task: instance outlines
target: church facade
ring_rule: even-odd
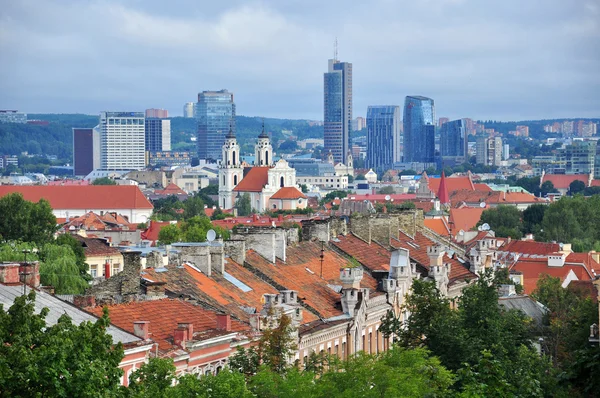
[[[307,207],[307,198],[300,190],[296,182],[296,171],[283,159],[273,163],[274,153],[270,140],[263,127],[263,132],[259,135],[255,148],[255,161],[253,167],[243,167],[240,157],[240,148],[232,131],[227,134],[222,150],[222,160],[219,166],[219,206],[223,209],[230,209],[234,207],[236,200],[246,194],[249,195],[252,209],[257,212],[264,212],[268,210],[293,210]]]

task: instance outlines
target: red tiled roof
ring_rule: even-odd
[[[416,199],[416,194],[388,194],[390,195],[380,194],[360,194],[362,195],[354,194],[349,194],[346,199],[353,200],[368,200],[372,202],[385,202],[387,196],[388,196],[396,202],[408,201]]]
[[[88,180],[79,180],[65,179],[63,180],[59,180],[49,181],[48,180],[47,185],[52,186],[85,186],[90,185],[90,181]]]
[[[418,231],[414,239],[405,234],[400,231],[399,240],[392,239],[391,244],[397,248],[403,248],[409,250],[410,258],[415,261],[428,270],[430,265],[430,260],[427,251],[427,247],[436,245],[437,243],[428,238]],[[443,262],[451,264],[449,279],[450,284],[456,281],[469,280],[477,279],[477,275],[471,272],[464,264],[457,260],[455,256],[451,258],[445,253],[443,257]]]
[[[526,294],[531,294],[536,288],[537,282],[544,274],[559,278],[563,282],[571,270],[573,271],[579,280],[589,280],[591,279],[585,267],[578,265],[565,265],[561,267],[549,267],[547,263],[548,259],[545,257],[543,258],[539,258],[518,260],[510,269],[510,271],[516,271],[522,274],[524,283],[523,287]]]
[[[553,186],[558,189],[568,189],[571,183],[575,181],[579,181],[583,182],[586,186],[588,185],[589,175],[587,174],[567,175],[549,174],[545,174],[541,179],[541,183],[548,181],[552,182]]]
[[[487,192],[492,191],[492,190],[487,184],[483,183],[474,183],[474,188],[476,191],[480,191]]]
[[[323,271],[323,278],[320,277],[321,269],[321,243],[305,241],[295,246],[288,247],[285,262],[278,259],[274,265],[252,250],[247,253],[246,262],[259,271],[269,279],[286,289],[298,291],[298,297],[307,305],[319,314],[323,318],[341,315],[342,311],[339,305],[341,295],[327,285],[340,285],[340,269],[348,265],[348,260],[344,257],[326,246],[324,248]],[[376,295],[377,281],[365,272],[360,286],[371,288],[372,295]],[[304,323],[318,318],[309,311],[304,311]]]
[[[10,193],[18,192],[22,194],[25,200],[33,202],[37,202],[41,199],[46,199],[50,204],[53,209],[150,209],[154,208],[137,186],[117,185],[93,186],[95,185],[83,186],[13,186],[5,185],[0,187],[0,198]]]
[[[556,252],[560,250],[560,245],[557,243],[551,243],[539,242],[528,240],[527,241],[521,240],[512,240],[501,247],[497,250],[504,252],[518,253],[523,254],[546,255]]]
[[[249,171],[245,175],[243,178],[233,190],[237,192],[260,192],[268,182],[268,172],[270,169],[270,167],[251,167]]]
[[[374,241],[370,244],[352,234],[347,235],[337,237],[338,241],[330,241],[333,245],[341,250],[348,255],[354,258],[367,268],[371,270],[389,271],[389,266],[391,255],[391,251]]]
[[[173,183],[170,183],[165,189],[161,190],[155,190],[155,194],[160,195],[187,195],[187,193],[180,188],[180,187]]]
[[[133,321],[146,321],[150,322],[149,326],[150,338],[158,343],[160,350],[164,353],[175,348],[173,344],[173,331],[178,327],[178,323],[193,323],[194,334],[211,330],[215,330],[217,326],[216,313],[202,308],[189,302],[177,299],[163,299],[156,300],[113,305],[108,306],[111,323],[133,334]],[[232,320],[231,327],[233,331],[245,331],[251,328],[247,325],[238,321]],[[102,316],[102,307],[96,307],[87,309],[97,316]]]
[[[278,190],[275,194],[271,196],[271,199],[293,199],[306,198],[306,196],[300,191],[297,188],[293,187],[283,187]]]
[[[534,195],[522,192],[483,191],[463,190],[453,192],[450,196],[453,205],[464,202],[471,204],[484,202],[488,204],[509,204],[532,203],[546,203],[548,202],[544,199],[536,197]]]
[[[79,241],[80,241],[84,249],[85,257],[96,256],[106,256],[119,254],[120,252],[117,248],[109,246],[104,239],[94,238],[88,238],[82,237],[78,235],[71,235]]]
[[[470,178],[467,176],[465,177],[449,177],[445,178],[447,190],[450,194],[456,191],[465,189],[466,190],[474,190],[475,188]],[[441,182],[441,178],[436,178],[428,177],[428,186],[431,192],[437,193]]]
[[[448,189],[447,189],[445,173],[446,172],[442,171],[442,175],[440,180],[439,187],[437,192],[437,196],[441,203],[444,204],[450,203],[449,198]]]
[[[590,253],[577,253],[573,252],[569,253],[565,260],[565,264],[584,264],[587,270],[594,274],[592,271],[594,271],[596,275],[600,275],[600,264],[594,260]]]
[[[455,237],[459,230],[468,231],[473,229],[479,221],[481,217],[481,215],[485,209],[478,207],[465,207],[461,208],[451,208],[450,213],[449,220],[452,226],[453,233]]]
[[[149,220],[149,225],[147,229],[141,233],[141,238],[144,240],[148,240],[154,242],[158,241],[159,231],[165,226],[169,225],[171,222],[165,222]]]
[[[428,218],[424,219],[424,225],[428,228],[443,236],[448,236],[449,234],[449,230],[448,225],[445,220],[446,219],[442,218],[426,219]]]

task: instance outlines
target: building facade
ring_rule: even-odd
[[[86,176],[95,169],[100,168],[100,131],[96,128],[73,128],[73,158],[74,176]]]
[[[171,151],[171,127],[170,120],[167,119],[154,117],[150,118],[145,118],[145,143],[146,151],[152,152],[163,151]]]
[[[192,158],[190,152],[166,151],[157,151],[153,152],[148,152],[148,165],[153,166],[190,166]]]
[[[484,135],[481,135],[476,138],[476,163],[491,166],[500,166],[503,159],[503,145],[502,138],[498,137],[488,137]]]
[[[434,162],[435,152],[435,115],[434,100],[423,96],[407,96],[405,100],[403,124],[404,125],[403,142],[403,153],[404,157],[403,162],[416,162],[427,163]]]
[[[152,108],[151,109],[147,109],[145,112],[145,117],[148,118],[162,118],[160,119],[168,118],[168,111],[164,109],[160,109]]]
[[[373,169],[380,174],[392,168],[394,163],[401,161],[402,154],[400,152],[400,107],[395,105],[388,105],[386,106],[369,106],[367,112],[367,150],[366,167]]]
[[[448,121],[441,124],[440,133],[440,154],[442,158],[442,162],[445,164],[447,163],[460,164],[468,161],[468,142],[465,123],[461,118],[460,120]]]
[[[226,90],[218,91],[204,91],[198,94],[198,102],[196,107],[197,131],[197,141],[198,155],[199,159],[215,161],[220,160],[222,155],[222,147],[226,134],[231,129],[235,134],[235,119],[236,111],[233,94]]]
[[[196,103],[192,102],[188,102],[184,104],[183,109],[183,117],[186,118],[193,118],[195,117],[195,113]]]
[[[328,72],[324,74],[324,151],[333,153],[336,162],[342,162],[350,148],[350,134],[352,119],[352,64],[347,62],[341,62],[336,59],[329,59]]]
[[[20,112],[16,110],[0,110],[0,122],[5,123],[18,123],[23,124],[27,123],[27,114]]]
[[[145,168],[145,118],[143,112],[102,112],[100,115],[100,122],[99,126],[100,136],[100,168],[104,170],[139,170]]]

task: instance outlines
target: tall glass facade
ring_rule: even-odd
[[[367,167],[375,170],[378,174],[383,173],[393,167],[394,162],[401,162],[400,143],[400,106],[389,105],[387,106],[369,106],[367,112],[367,155],[366,159]]]
[[[324,148],[327,153],[331,151],[336,162],[343,162],[350,148],[350,135],[352,116],[352,64],[347,62],[341,62],[331,59],[329,62],[328,72],[324,74]]]
[[[198,156],[201,159],[216,161],[220,160],[222,155],[222,146],[225,140],[225,136],[231,127],[235,134],[235,104],[233,100],[233,94],[224,89],[219,91],[204,91],[198,94],[198,102],[196,108],[196,116],[198,128],[197,140]]]
[[[440,129],[440,154],[443,160],[453,160],[454,163],[463,163],[467,160],[468,148],[468,140],[466,134],[466,127],[465,122],[461,119],[458,120],[448,121],[443,124]]]
[[[423,96],[407,96],[405,100],[403,127],[404,125],[403,142],[403,162],[413,162],[430,163],[434,162],[435,150],[435,117],[434,100]]]

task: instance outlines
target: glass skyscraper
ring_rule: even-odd
[[[222,155],[222,147],[225,140],[225,136],[231,128],[235,134],[235,118],[236,112],[233,98],[233,94],[224,89],[219,91],[204,91],[198,94],[198,102],[196,108],[196,116],[198,128],[197,141],[198,155],[199,159],[215,161],[220,160]]]
[[[448,121],[443,124],[440,129],[440,154],[445,165],[446,164],[460,164],[467,161],[468,149],[468,141],[466,133],[466,123],[461,119],[458,120]]]
[[[327,154],[330,150],[334,157],[335,162],[343,162],[350,149],[350,135],[352,116],[352,64],[347,62],[341,62],[335,59],[329,59],[328,72],[324,74],[324,149]]]
[[[435,117],[434,100],[423,96],[407,96],[405,100],[403,124],[404,128],[403,137],[403,162],[433,163],[435,155]]]
[[[375,170],[378,174],[383,173],[393,167],[393,162],[401,162],[400,143],[400,106],[388,105],[386,106],[369,106],[367,112],[367,155],[366,159],[367,167]]]
[[[170,120],[159,118],[145,118],[145,141],[146,151],[152,152],[163,151],[171,151],[171,129]]]

